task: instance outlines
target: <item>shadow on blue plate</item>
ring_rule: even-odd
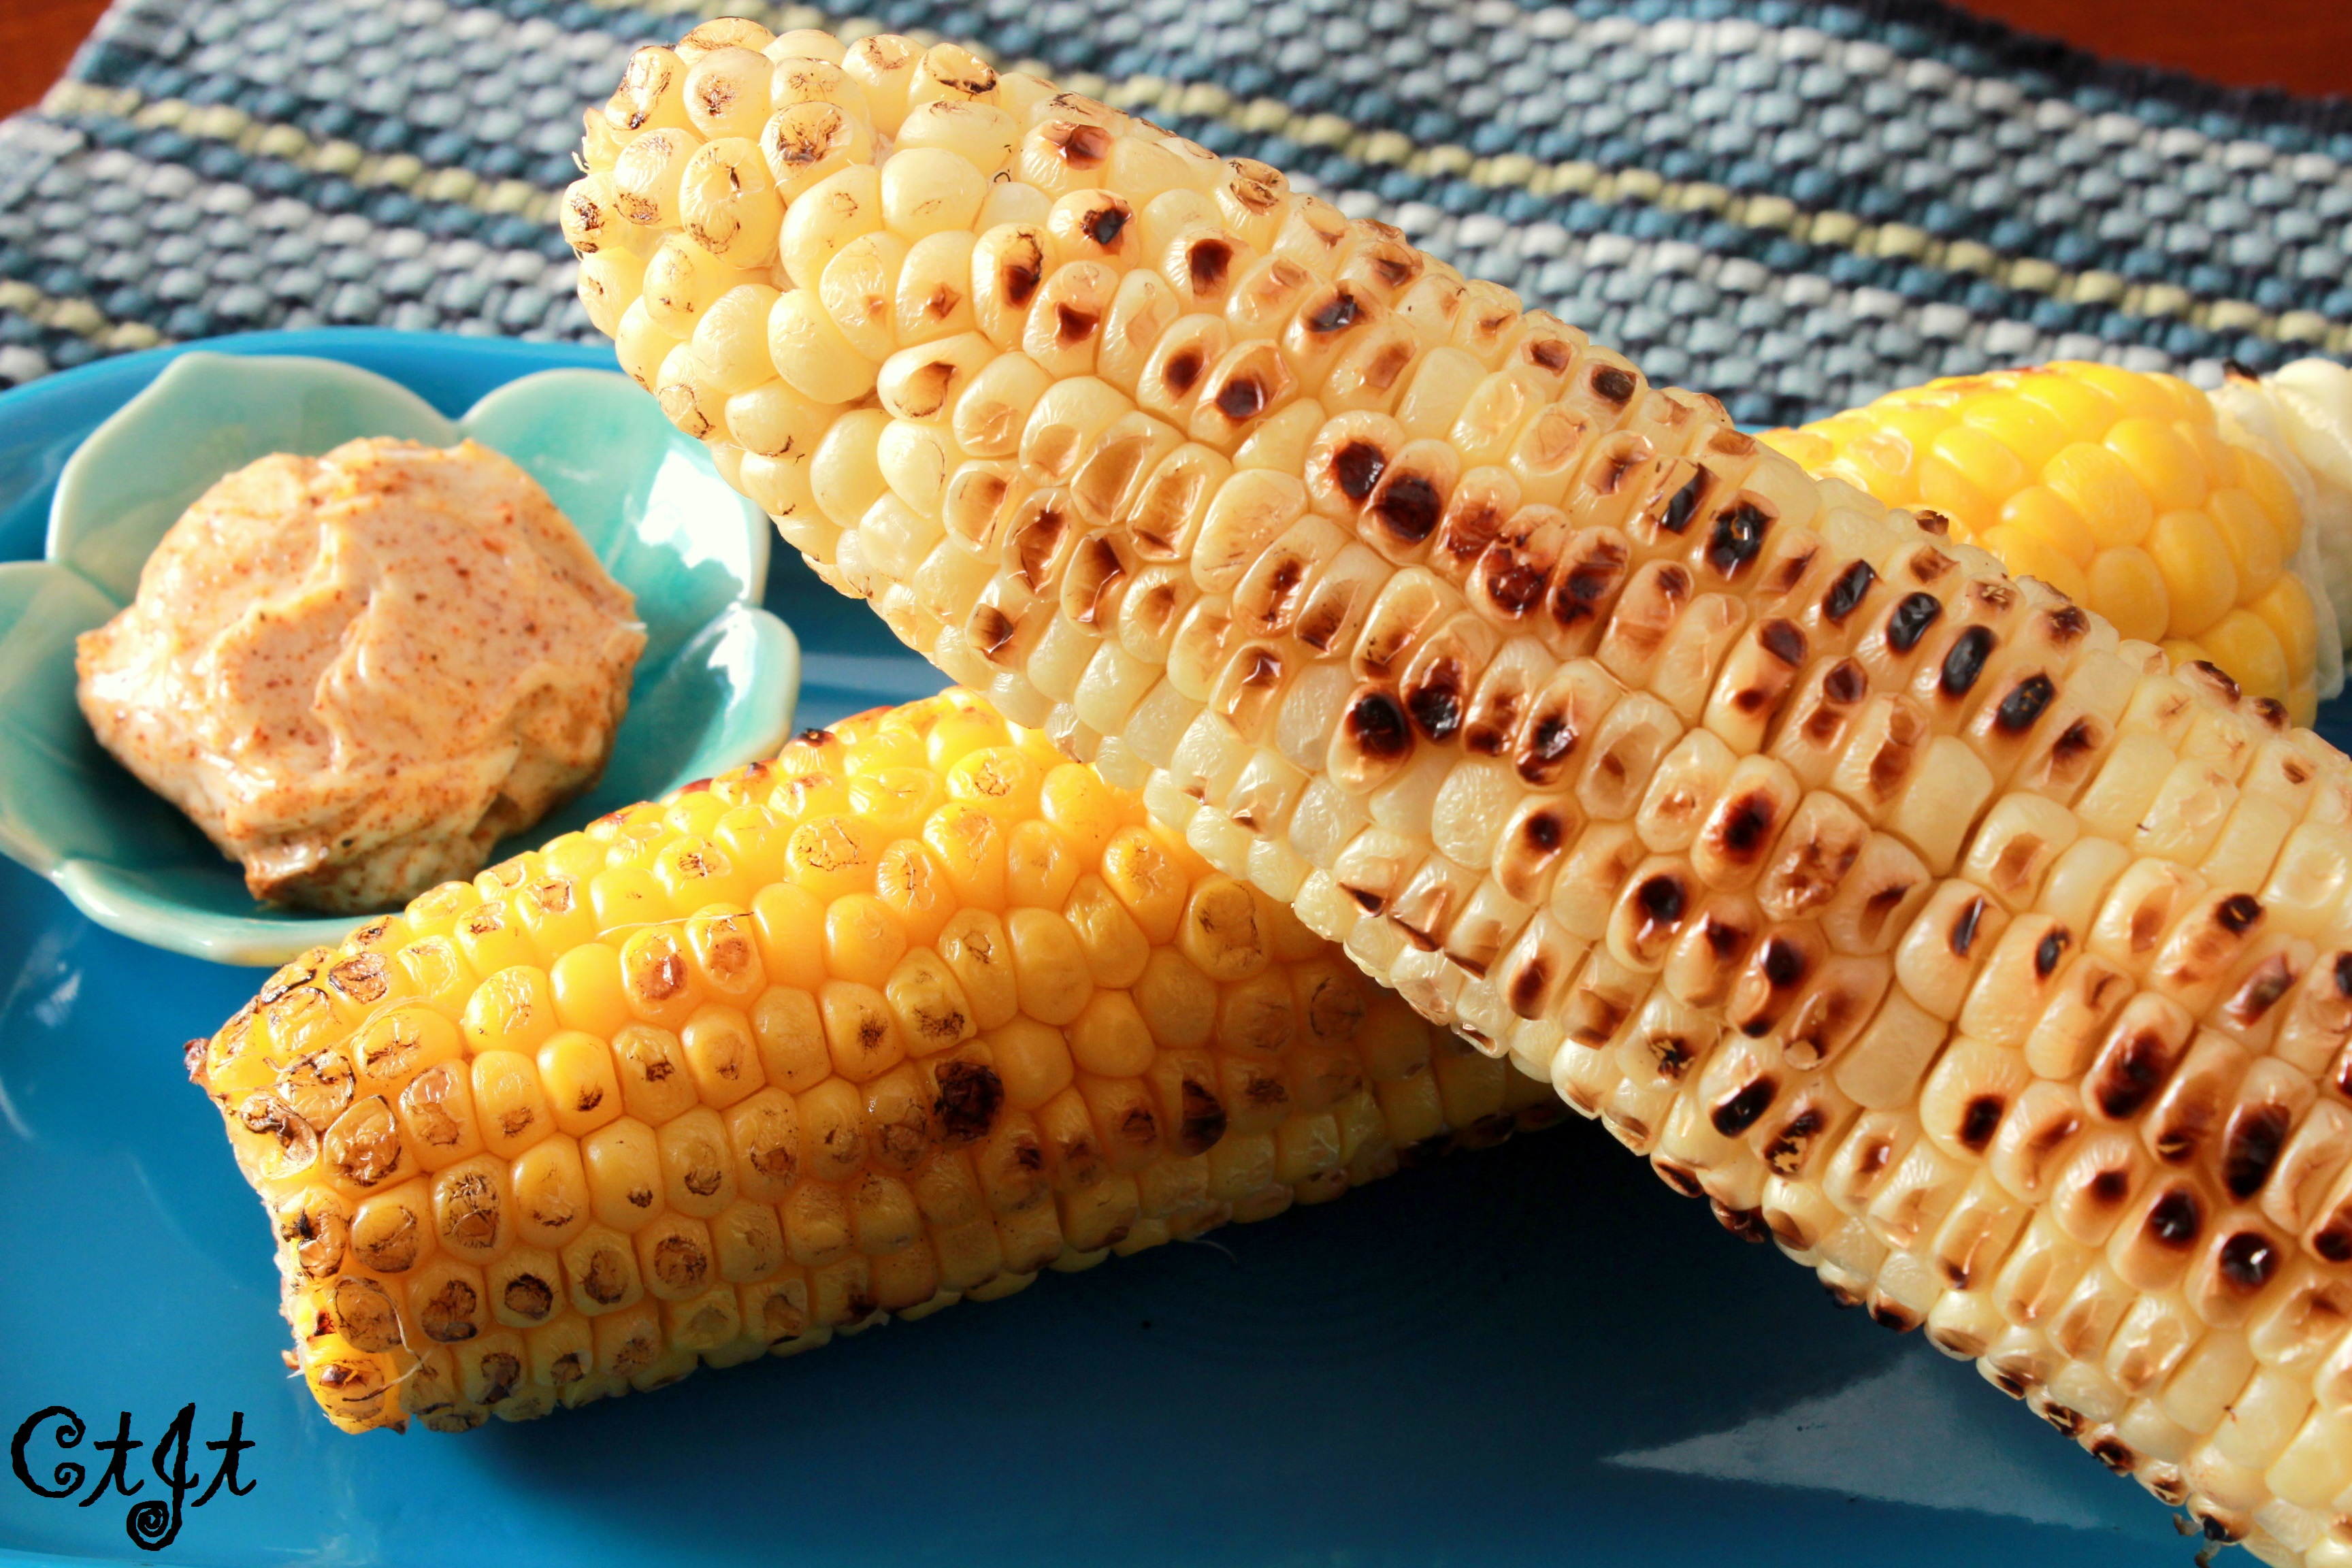
[[[768,521],[720,480],[701,445],[672,428],[652,400],[617,374],[583,367],[540,369],[496,387],[454,421],[397,379],[331,358],[182,353],[82,441],[58,476],[43,560],[0,563],[0,850],[56,881],[78,908],[101,924],[156,946],[229,963],[275,963],[349,930],[349,918],[310,918],[265,908],[247,894],[241,875],[175,809],[143,788],[99,748],[74,700],[73,639],[130,601],[147,557],[180,513],[219,477],[272,451],[316,455],[357,436],[396,436],[444,447],[468,436],[512,458],[538,479],[635,600],[649,636],[611,762],[597,787],[511,842],[530,845],[604,812],[772,752],[788,732],[799,680],[799,647],[787,625],[760,606],[772,536]],[[17,399],[41,397],[40,385],[0,400],[0,421]]]

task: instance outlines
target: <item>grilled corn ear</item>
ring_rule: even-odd
[[[2345,759],[2209,662],[2183,665],[1973,547],[1738,433],[1713,400],[1652,384],[1625,359],[1283,181],[950,47],[736,27],[728,47],[649,51],[589,132],[570,218],[591,306],[636,374],[836,585],[871,600],[900,637],[1145,802],[1213,865],[1283,901],[1423,1013],[1538,1074],[1738,1232],[1770,1239],[1882,1322],[1925,1330],[2112,1467],[2274,1561],[2352,1564],[2352,778]],[[683,192],[719,191],[736,225],[694,226]],[[738,83],[719,118],[698,81]]]
[[[1431,1028],[1268,899],[1210,869],[1122,794],[968,697],[953,694],[803,735],[776,759],[613,816],[412,904],[289,966],[189,1059],[277,1226],[284,1301],[301,1375],[338,1426],[459,1429],[670,1383],[696,1368],[796,1352],[877,1319],[1014,1292],[1035,1277],[1330,1197],[1395,1169],[1400,1151],[1451,1134],[1482,1144],[1561,1114],[1549,1089]]]

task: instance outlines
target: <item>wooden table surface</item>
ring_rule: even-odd
[[[2027,30],[2057,36],[2106,56],[2168,66],[2230,84],[2279,86],[2301,93],[2352,96],[2352,0],[1966,0],[1965,8],[2002,18]],[[0,113],[31,105],[59,74],[104,8],[104,0],[0,0]]]

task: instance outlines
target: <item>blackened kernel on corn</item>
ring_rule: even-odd
[[[1755,1079],[1713,1107],[1709,1113],[1710,1122],[1717,1132],[1727,1137],[1738,1137],[1757,1122],[1769,1107],[1778,1090],[1778,1084],[1772,1078],[1767,1076]]]
[[[1647,879],[1637,890],[1636,898],[1646,927],[1661,930],[1679,926],[1686,907],[1687,891],[1679,877],[1662,875]]]
[[[1719,576],[1728,579],[1737,578],[1759,554],[1773,518],[1768,510],[1754,500],[1742,496],[1718,512],[1713,523],[1706,549],[1706,560]]]
[[[2065,928],[2054,926],[2037,942],[2033,954],[2033,969],[2037,979],[2047,980],[2054,973],[2072,942],[2071,934]],[[1969,921],[1973,930],[1974,916],[1972,912]]]
[[[2150,1209],[2145,1224],[2146,1233],[2153,1239],[2173,1249],[2185,1249],[2193,1245],[2201,1233],[2204,1221],[2203,1205],[2192,1190],[2176,1187],[2165,1193]]]
[[[1947,947],[1956,957],[1966,958],[1970,953],[1981,921],[1987,909],[1987,900],[1979,896],[1968,900],[1958,911],[1947,933]]]
[[[1761,624],[1758,629],[1758,644],[1780,662],[1791,668],[1801,666],[1807,654],[1808,641],[1801,628],[1787,619],[1775,617]]]
[[[1826,673],[1822,685],[1823,695],[1830,702],[1841,706],[1850,706],[1860,701],[1869,692],[1869,678],[1861,666],[1852,659],[1842,659]]]
[[[2094,1098],[2100,1110],[2112,1121],[2129,1121],[2136,1118],[2168,1079],[2177,1057],[2176,1048],[2153,1029],[2140,1029],[2121,1037],[2105,1055],[2104,1067],[2094,1085]]]
[[[1403,755],[1412,745],[1409,718],[1394,696],[1385,690],[1374,689],[1360,694],[1348,710],[1345,724],[1348,734],[1370,756],[1387,761]]]
[[[1408,545],[1417,545],[1437,531],[1437,521],[1444,513],[1445,499],[1433,480],[1420,472],[1389,471],[1371,502],[1371,514],[1391,537]]]
[[[1971,692],[1999,642],[1994,633],[1983,626],[1969,626],[1956,637],[1940,668],[1937,686],[1946,697],[1959,698]]]
[[[2258,1231],[2240,1231],[2223,1240],[2217,1255],[2218,1274],[2235,1290],[2251,1296],[2262,1290],[2276,1273],[2282,1256],[2277,1243]]]
[[[2005,734],[2020,734],[2031,729],[2038,721],[2055,694],[2054,683],[2045,675],[2037,672],[2016,684],[2002,699],[1995,711],[1995,727]]]
[[[1943,602],[1926,592],[1914,592],[1899,601],[1888,616],[1885,631],[1887,644],[1898,653],[1906,653],[1916,647],[1929,627],[1943,615]]]
[[[1979,1095],[1970,1100],[1965,1108],[1958,1133],[1958,1141],[1970,1151],[1981,1153],[1990,1142],[2006,1109],[2006,1102],[1998,1095]]]
[[[1821,614],[1831,626],[1843,626],[1870,591],[1870,585],[1880,579],[1868,562],[1849,562],[1844,572],[1840,572],[1825,595],[1821,595]]]
[[[2186,671],[2200,677],[2221,693],[2225,702],[2234,704],[2240,700],[2242,694],[2236,680],[2210,660],[2194,660],[2185,668]]]
[[[2224,1187],[2234,1199],[2242,1202],[2259,1193],[2270,1177],[2284,1148],[2293,1116],[2285,1105],[2272,1103],[2240,1108],[2232,1118],[2225,1136],[2221,1171]]]
[[[1760,971],[1773,986],[1784,989],[1797,984],[1810,972],[1811,964],[1802,948],[1779,936],[1768,940],[1760,954]]]
[[[1709,482],[1708,470],[1698,468],[1672,494],[1660,516],[1660,525],[1669,532],[1679,534],[1685,531],[1705,497]]]

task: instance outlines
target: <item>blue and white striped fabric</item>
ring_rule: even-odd
[[[1354,215],[1381,216],[1467,271],[1497,279],[1628,352],[1654,376],[1717,393],[1749,425],[1807,419],[1928,376],[2053,357],[2094,357],[2214,380],[2224,358],[2263,369],[2308,353],[2352,356],[2352,106],[2236,92],[2089,58],[1917,0],[1517,4],[1511,0],[887,0],[858,16],[747,4],[768,25],[948,37],[1055,76],[1219,149],[1273,161]],[[0,381],[18,382],[110,352],[228,331],[344,322],[535,337],[589,337],[551,215],[585,104],[603,101],[635,44],[673,38],[719,6],[625,8],[548,0],[121,0],[41,110],[0,125]]]

